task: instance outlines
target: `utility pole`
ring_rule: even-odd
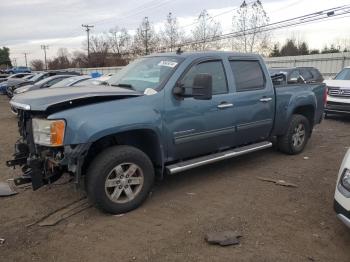
[[[87,33],[87,40],[88,48],[87,46],[88,51],[87,49],[88,53],[88,67],[90,64],[90,42],[89,33],[91,29],[91,28],[95,27],[92,25],[86,25],[82,24],[82,27],[84,27]]]
[[[25,52],[23,53],[25,57],[25,61],[26,67],[28,66],[27,63],[27,54],[29,53]]]
[[[145,31],[144,29],[145,33],[145,51],[147,56],[149,54],[148,45],[148,32],[150,28],[149,27],[149,22],[148,17],[145,17]]]
[[[47,67],[47,61],[46,50],[50,48],[49,47],[48,45],[41,45],[41,49],[44,50],[44,57],[45,61],[44,59],[45,63],[45,70],[49,69]]]
[[[16,67],[17,67],[17,59],[15,58],[11,59],[13,60],[13,66]]]

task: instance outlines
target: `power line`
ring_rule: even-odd
[[[349,13],[350,11],[346,9],[350,8],[350,5],[344,5],[338,7],[327,9],[320,11],[301,16],[280,21],[268,24],[261,26],[233,32],[212,37],[211,39],[207,39],[207,38],[194,41],[189,41],[179,44],[178,47],[186,46],[196,44],[207,42],[212,42],[240,36],[245,35],[249,35],[257,32],[264,32],[289,27],[321,20],[324,20],[333,17],[344,15]],[[340,12],[339,14],[335,12]]]
[[[122,21],[130,17],[133,17],[146,11],[156,9],[170,2],[173,2],[170,0],[164,0],[160,2],[157,1],[159,0],[152,0],[132,9],[128,10],[125,11],[126,15],[122,16],[118,16],[117,18],[113,17],[99,20],[96,20],[92,22],[94,25],[98,25],[102,24],[107,21],[113,20],[114,21]],[[51,45],[55,45],[57,43],[66,40],[64,39],[59,39],[51,43]],[[71,36],[69,37],[77,37],[81,34],[75,34]],[[70,31],[73,33],[78,32],[77,30],[73,30],[75,31]]]

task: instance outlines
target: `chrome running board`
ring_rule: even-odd
[[[181,172],[190,169],[204,165],[212,163],[226,159],[235,157],[256,151],[272,147],[272,143],[267,141],[254,144],[233,149],[213,154],[192,159],[181,162],[167,166],[166,167],[168,173],[173,174]]]

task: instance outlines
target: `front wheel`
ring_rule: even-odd
[[[86,180],[86,186],[88,198],[99,208],[109,213],[118,214],[130,211],[138,207],[147,197],[152,187],[154,180],[154,169],[152,163],[146,154],[136,148],[128,146],[115,146],[107,149],[98,155],[92,163],[88,170]]]
[[[304,149],[306,145],[310,135],[310,124],[308,119],[302,115],[296,114],[292,116],[292,117],[290,122],[286,133],[278,138],[278,147],[282,152],[293,155],[301,153]]]

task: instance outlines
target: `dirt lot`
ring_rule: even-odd
[[[0,237],[5,238],[7,242],[0,246],[0,261],[181,261],[350,261],[350,231],[337,220],[332,208],[335,181],[340,163],[350,142],[350,119],[333,118],[325,121],[317,127],[304,153],[296,156],[286,156],[271,149],[197,169],[167,178],[158,184],[149,198],[142,207],[123,216],[113,216],[102,213],[94,208],[90,208],[52,227],[26,226],[46,214],[81,197],[82,192],[76,191],[71,184],[42,188],[36,192],[26,190],[15,196],[0,199]],[[7,99],[2,96],[0,102],[0,172],[3,181],[20,172],[6,168],[4,164],[13,151],[13,145],[17,138],[16,119],[9,111]],[[203,239],[207,231],[229,229],[241,231],[243,237],[239,246],[220,247],[208,245]],[[298,188],[288,188],[257,180],[256,176],[261,176],[282,179],[297,184]]]

